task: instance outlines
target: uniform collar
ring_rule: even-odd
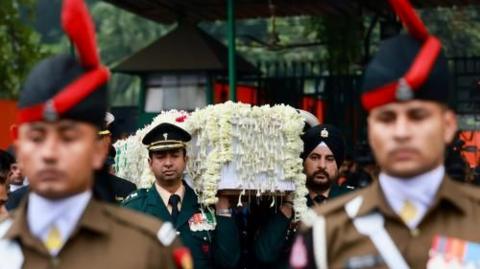
[[[45,238],[52,226],[55,225],[60,231],[64,239],[68,239],[77,225],[92,195],[91,191],[87,191],[59,200],[50,200],[40,196],[35,193],[31,192],[28,197],[27,220],[29,230],[38,238]]]
[[[440,186],[428,211],[432,211],[444,203],[447,203],[452,205],[460,212],[465,214],[467,212],[469,203],[468,198],[460,188],[460,186],[447,176],[445,175],[441,181]],[[371,185],[366,188],[362,196],[363,197],[363,201],[358,211],[358,216],[365,215],[377,210],[386,216],[396,217],[396,214],[389,205],[381,188],[379,181],[374,181]]]
[[[162,187],[161,187],[156,181],[154,185],[161,199],[168,208],[168,203],[171,195],[175,194],[179,196],[180,197],[180,201],[179,206],[181,209],[181,204],[183,203],[185,192],[185,187],[182,182],[179,187],[174,193],[170,193],[169,191]]]
[[[4,237],[6,239],[14,239],[18,238],[25,245],[30,247],[43,254],[48,255],[49,254],[43,243],[32,234],[28,227],[27,220],[28,199],[23,199],[17,209],[12,213],[11,217],[13,221],[12,225]],[[106,234],[110,233],[110,225],[106,216],[107,212],[105,212],[102,204],[94,199],[90,199],[79,222],[77,229],[84,228],[99,234]]]
[[[424,208],[429,208],[432,204],[445,174],[445,170],[444,166],[440,166],[426,173],[407,179],[394,177],[382,172],[379,177],[380,186],[389,205],[398,213],[404,202],[404,201],[408,200]]]

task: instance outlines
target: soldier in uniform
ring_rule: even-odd
[[[215,213],[199,205],[197,196],[192,188],[183,181],[183,174],[187,160],[185,145],[192,138],[187,131],[175,124],[169,123],[161,123],[146,134],[142,141],[149,151],[149,165],[157,181],[148,189],[141,189],[129,195],[123,203],[124,207],[136,210],[156,217],[162,220],[172,222],[177,230],[182,241],[191,250],[195,268],[234,268],[239,261],[240,250],[237,227],[231,215],[230,205],[227,197],[220,196],[216,206]]]
[[[108,121],[114,119],[112,114],[107,112],[105,119],[105,125],[102,125],[101,131],[98,132],[98,137],[102,142],[105,148],[109,148],[108,156],[104,164],[101,169],[95,171],[95,176],[94,184],[92,188],[94,197],[105,202],[118,204],[124,200],[128,195],[137,189],[135,184],[125,179],[118,177],[110,172],[110,166],[114,164],[115,150],[111,145],[110,132],[108,129],[109,124]],[[27,195],[29,191],[29,185],[20,188],[10,193],[9,198],[6,204],[6,209],[9,211],[13,210],[18,207],[23,197]]]
[[[24,174],[29,178],[31,191],[9,218],[0,220],[0,268],[18,269],[23,268],[170,268],[191,267],[189,250],[181,246],[172,225],[141,214],[100,202],[93,198],[91,189],[94,178],[94,170],[102,166],[106,155],[105,148],[97,137],[97,132],[101,126],[106,108],[106,85],[110,72],[100,63],[96,49],[93,25],[84,2],[77,0],[64,0],[62,12],[62,24],[77,48],[80,60],[68,55],[58,55],[50,57],[41,62],[32,70],[22,88],[19,103],[18,126],[15,143],[18,161]]]
[[[304,150],[301,156],[303,160],[304,170],[307,178],[306,185],[309,192],[306,197],[308,207],[324,203],[331,199],[335,198],[353,190],[344,186],[340,186],[336,184],[339,174],[339,168],[343,162],[345,154],[345,144],[343,135],[339,129],[329,124],[320,124],[308,129],[302,137],[304,144]],[[265,223],[260,228],[254,244],[254,250],[257,258],[262,264],[261,268],[288,268],[288,254],[292,245],[292,237],[296,228],[296,223],[292,223],[293,211],[293,202],[287,197],[280,206],[278,211]]]
[[[478,230],[478,217],[480,213],[480,189],[455,182],[446,175],[443,164],[446,145],[452,141],[457,127],[455,113],[448,107],[449,75],[447,62],[441,50],[441,44],[436,38],[430,35],[407,1],[391,0],[391,4],[411,34],[401,34],[382,43],[377,54],[367,67],[363,85],[362,104],[368,112],[368,139],[381,170],[379,179],[364,189],[344,196],[325,205],[315,208],[315,214],[304,220],[307,227],[296,240],[292,249],[290,264],[292,268],[441,268],[435,262],[445,256],[460,263],[468,244],[480,241]],[[444,247],[453,243],[458,247]],[[453,257],[462,257],[458,261]]]
[[[112,173],[112,166],[115,162],[114,160],[116,153],[115,148],[111,144],[111,133],[109,129],[115,119],[112,113],[107,112],[105,116],[104,127],[98,134],[104,145],[108,150],[108,156],[103,166],[100,170],[96,171],[95,175],[98,187],[96,188],[98,192],[103,192],[100,194],[104,197],[108,197],[109,202],[121,203],[129,194],[134,192],[137,188],[135,184],[127,180],[117,176]]]

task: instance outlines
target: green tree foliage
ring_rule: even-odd
[[[459,57],[480,56],[480,6],[471,5],[469,6],[461,6],[450,8],[444,8],[426,9],[421,12],[422,17],[430,31],[441,39],[445,48],[446,52],[449,57]]]
[[[93,16],[97,27],[97,38],[101,53],[102,59],[109,67],[113,67],[124,59],[158,39],[172,29],[174,25],[162,25],[145,19],[101,1],[95,1],[90,7]],[[140,80],[135,77],[119,74],[113,74],[112,78],[109,84],[110,103],[116,105],[136,105],[138,100],[138,95],[140,88]]]
[[[34,64],[40,59],[44,57],[47,51],[43,50],[40,42],[40,37],[33,29],[31,25],[34,15],[34,0],[2,0],[0,3],[0,98],[15,98],[18,94],[22,82]]]

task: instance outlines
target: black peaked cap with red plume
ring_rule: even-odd
[[[408,34],[401,34],[382,42],[378,52],[368,65],[364,75],[362,89],[362,105],[368,111],[389,103],[406,101],[415,99],[436,101],[447,105],[450,89],[450,74],[446,58],[442,50],[440,41],[430,34],[407,0],[391,0],[389,1],[395,12],[407,29]]]
[[[18,104],[19,108],[18,119],[18,124],[37,121],[54,121],[58,119],[71,119],[90,123],[100,128],[104,123],[104,118],[107,106],[107,100],[106,85],[110,75],[108,69],[101,64],[96,44],[94,25],[83,0],[64,0],[62,10],[62,26],[75,47],[79,58],[67,55],[57,55],[47,58],[36,65],[27,78],[22,87]]]

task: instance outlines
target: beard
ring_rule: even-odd
[[[319,170],[310,175],[307,175],[306,184],[307,189],[318,193],[319,192],[323,192],[329,189],[334,181],[338,176],[334,175],[335,176],[331,176],[324,170]],[[323,176],[323,178],[318,178],[318,176]]]

